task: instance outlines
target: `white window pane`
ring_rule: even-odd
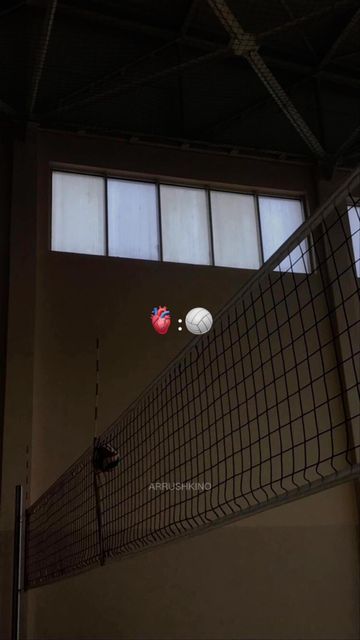
[[[105,215],[104,180],[99,177],[58,172],[54,172],[52,178],[52,250],[57,251],[101,255],[105,255]]]
[[[109,242],[109,255],[138,259],[159,260],[159,245],[157,199],[156,186],[153,184],[111,179],[108,182],[108,220]]]
[[[260,218],[264,258],[266,260],[273,255],[276,250],[281,246],[304,221],[303,209],[301,201],[290,199],[260,196],[259,201]],[[303,240],[301,244],[292,251],[290,255],[285,258],[276,269],[282,271],[290,271],[298,273],[305,273],[310,271],[310,265],[308,249],[308,240]]]
[[[356,207],[351,207],[348,211],[350,228],[352,239],[353,248],[356,268],[356,272],[358,277],[360,277],[360,208]]]
[[[211,264],[210,239],[208,210],[207,201],[207,195],[204,190],[198,189],[167,186],[162,185],[160,189],[161,199],[161,217],[163,248],[163,260],[168,261],[195,264]]]
[[[241,268],[256,269],[260,267],[260,259],[255,204],[254,196],[211,191],[211,206],[214,242],[214,257],[216,265]]]

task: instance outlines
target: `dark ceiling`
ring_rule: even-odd
[[[26,2],[3,0],[0,6],[0,42],[1,50],[0,117],[3,122],[19,128],[33,122],[44,128],[91,132],[178,145],[193,145],[198,148],[212,147],[233,153],[245,152],[271,156],[308,158],[332,167],[338,164],[351,166],[359,160],[360,102],[360,0],[183,0],[33,0]]]

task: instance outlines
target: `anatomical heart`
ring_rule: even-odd
[[[160,334],[166,334],[169,328],[171,323],[171,319],[170,312],[165,305],[159,307],[155,307],[152,312],[151,317],[152,325],[155,331]]]

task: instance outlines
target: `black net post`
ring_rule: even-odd
[[[13,578],[12,601],[12,613],[11,636],[11,640],[19,640],[20,634],[20,615],[21,597],[23,570],[22,557],[23,518],[23,489],[21,485],[17,485],[15,491],[15,509],[14,532],[13,555]]]

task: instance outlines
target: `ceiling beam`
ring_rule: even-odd
[[[51,0],[48,2],[44,20],[43,29],[39,45],[37,58],[33,72],[29,101],[28,112],[28,116],[31,116],[37,99],[39,87],[45,65],[46,58],[56,9],[57,5],[57,0]]]
[[[62,100],[58,106],[50,112],[38,114],[38,118],[46,118],[72,109],[75,107],[83,106],[102,98],[117,94],[124,90],[135,88],[141,86],[154,80],[158,80],[171,75],[175,73],[179,73],[187,69],[202,63],[206,63],[213,59],[227,54],[229,51],[228,46],[220,49],[216,50],[180,63],[179,62],[166,68],[139,78],[136,78],[118,82],[114,85],[110,86],[106,86],[100,87],[89,95],[76,97]]]
[[[306,47],[311,54],[314,60],[317,60],[317,55],[309,39],[298,24],[296,24],[295,27],[297,30]],[[288,4],[287,0],[280,0],[282,6],[284,10],[288,15],[292,21],[296,20],[295,16],[291,8]]]
[[[133,144],[149,144],[153,146],[171,147],[183,151],[191,151],[217,153],[224,155],[236,156],[239,155],[258,158],[277,159],[287,162],[309,164],[309,158],[302,154],[286,150],[249,147],[217,143],[205,140],[196,140],[187,138],[155,135],[144,132],[125,131],[115,127],[98,124],[84,123],[83,120],[80,122],[73,122],[51,121],[46,123],[40,124],[40,128],[47,131],[63,129],[64,130],[75,130],[83,135],[90,133],[96,133],[108,135]]]
[[[291,30],[312,21],[317,18],[319,18],[338,9],[345,8],[349,6],[358,4],[358,0],[335,0],[327,6],[305,15],[302,15],[289,21],[260,33],[256,34],[257,40],[259,41],[270,36],[272,36],[282,32]]]
[[[60,108],[65,105],[86,99],[91,96],[100,95],[102,91],[106,90],[106,87],[118,79],[121,79],[122,82],[126,82],[126,78],[125,74],[133,67],[152,58],[154,56],[166,49],[176,44],[176,41],[171,41],[141,56],[103,76],[99,80],[90,82],[62,98],[59,105]]]
[[[199,5],[201,0],[191,0],[191,2],[180,29],[180,34],[183,38],[185,36],[188,29],[190,25],[196,11]]]
[[[336,165],[343,160],[343,159],[352,148],[355,143],[360,136],[360,123],[350,134],[338,150],[336,154]]]
[[[124,30],[133,33],[142,33],[158,39],[169,40],[173,39],[176,33],[174,30],[150,25],[132,20],[125,19],[116,16],[103,13],[91,8],[89,4],[84,8],[75,6],[65,0],[60,2],[58,9],[59,15],[73,17],[77,17],[84,21],[92,22],[97,25],[102,24],[106,26],[113,26],[118,30]],[[44,8],[44,0],[29,0],[28,4],[32,7]]]
[[[227,116],[207,125],[198,131],[200,136],[205,134],[217,132],[218,130],[222,130],[224,127],[237,121],[245,119],[253,113],[269,104],[273,99],[271,95],[267,94],[265,97],[245,106],[239,110],[235,111],[230,115]],[[291,84],[287,89],[287,91],[292,91],[307,82],[312,75],[301,78],[296,82]]]
[[[205,126],[198,131],[198,135],[200,135],[217,132],[217,131],[222,129],[226,126],[238,120],[243,120],[256,111],[267,105],[273,98],[269,95],[266,97],[258,100],[238,110],[227,116]],[[285,91],[290,92],[305,84],[310,80],[317,77],[319,73],[315,70],[312,71],[287,87]],[[360,78],[357,82],[360,88]],[[275,66],[277,61],[272,60]],[[303,73],[305,68],[300,68]]]
[[[268,104],[273,98],[269,95],[266,97],[258,100],[238,110],[227,116],[205,126],[198,131],[198,135],[213,133],[238,120],[242,120],[246,118],[254,112]],[[308,72],[298,80],[290,84],[285,90],[289,93],[305,84],[312,79],[318,78],[320,74],[315,68],[301,66],[300,69],[301,73]],[[276,66],[285,66],[287,68],[294,69],[295,71],[299,70],[297,65],[286,61],[270,58],[271,62]],[[357,81],[357,84],[360,88],[360,77]],[[346,84],[346,78],[344,78],[344,84]],[[331,74],[329,74],[329,78],[331,79]],[[354,86],[352,82],[350,86]],[[324,73],[320,75],[323,77]]]
[[[360,7],[352,16],[348,23],[346,25],[341,31],[337,38],[332,44],[329,49],[320,62],[319,69],[324,67],[329,64],[333,58],[339,48],[346,39],[353,29],[358,21],[360,17]]]
[[[26,0],[22,0],[22,1],[16,3],[11,6],[0,10],[0,17],[10,14],[16,11],[20,8],[23,8],[26,4]]]
[[[122,30],[133,34],[137,33],[147,35],[152,38],[165,41],[168,45],[176,42],[200,51],[215,51],[227,44],[223,39],[211,40],[186,35],[182,36],[177,30],[164,28],[124,19],[113,16],[108,16],[90,8],[81,9],[69,4],[65,1],[58,4],[57,13],[61,15],[78,16],[82,19],[86,19],[96,24],[102,23],[105,25],[114,26],[116,30]],[[274,56],[269,57],[263,52],[263,58],[271,60],[274,65],[283,67],[296,72],[307,74],[311,72],[316,74],[317,68]],[[360,86],[360,78],[351,76],[345,76],[341,74],[320,70],[322,77],[335,83],[357,87]],[[298,26],[299,20],[303,22],[314,18],[330,11],[328,7],[318,11],[275,28],[275,32],[279,30],[290,29]],[[257,42],[266,42],[267,36],[273,33],[274,29],[266,32],[253,35]],[[354,4],[354,0],[342,0],[331,4],[331,10],[350,4]],[[44,0],[29,0],[29,4],[34,7],[44,7]]]
[[[326,153],[318,140],[270,70],[267,66],[257,50],[257,45],[253,36],[246,33],[235,16],[229,8],[225,0],[207,0],[217,17],[230,36],[232,48],[235,54],[243,57],[247,60],[270,94],[280,107],[283,112],[314,155],[319,159],[325,159]]]
[[[354,51],[339,55],[336,55],[334,59],[334,62],[342,61],[347,59],[360,56],[360,51],[359,49]]]
[[[201,138],[204,135],[213,134],[236,121],[241,120],[266,105],[269,100],[269,96],[249,104],[224,118],[222,118],[203,127],[197,132],[197,137]]]
[[[247,59],[258,76],[290,122],[309,148],[317,158],[321,159],[325,158],[326,153],[322,146],[288,96],[265,63],[257,51],[253,51],[247,55]]]
[[[348,86],[356,88],[360,88],[360,77],[356,77],[325,71],[316,67],[279,57],[263,52],[262,57],[272,66],[295,72],[296,73],[303,74],[309,77],[321,76],[322,79],[341,85]]]
[[[138,31],[166,41],[163,46],[157,48],[126,66],[116,70],[95,82],[91,82],[66,96],[51,113],[57,113],[68,110],[77,105],[84,104],[138,84],[143,84],[159,78],[170,73],[180,71],[198,62],[216,57],[224,51],[224,42],[215,42],[197,38],[181,37],[178,32],[111,17],[108,19],[114,26],[130,31]],[[176,43],[181,43],[192,48],[212,52],[215,56],[202,56],[182,65],[175,65],[162,72],[152,74],[136,80],[131,80],[114,87],[114,82],[116,78],[121,76],[128,67],[141,61],[167,47],[174,45]],[[263,56],[271,65],[285,68],[309,76],[320,72],[314,67],[274,57]],[[360,86],[360,80],[342,75],[325,72],[321,72],[323,78],[337,83],[346,84],[350,86]],[[94,11],[86,11],[74,9],[74,7],[60,2],[57,11],[67,11],[72,14],[77,13],[83,17],[90,14],[93,20],[98,21],[102,14]],[[246,34],[244,42],[248,41],[253,45],[254,37],[250,34]],[[43,6],[38,0],[30,0],[32,5]],[[194,10],[194,3],[191,9]],[[344,1],[339,3],[343,5]]]
[[[106,83],[116,80],[116,78],[123,77],[128,70],[138,64],[148,60],[172,46],[179,45],[184,37],[189,26],[191,20],[200,0],[192,0],[191,4],[187,11],[186,15],[177,35],[174,32],[174,38],[169,40],[164,44],[158,47],[115,70],[99,79],[99,81],[92,81],[66,96],[61,102],[62,105],[82,95],[86,97],[89,93],[93,95],[95,91],[100,91],[105,87]],[[209,49],[214,51],[219,48],[212,45]],[[166,32],[166,39],[168,39],[169,32]],[[153,33],[152,28],[151,29],[151,33]]]
[[[189,22],[195,9],[195,5],[188,13],[180,30],[154,26],[144,23],[138,21],[125,19],[112,15],[107,15],[90,8],[88,5],[86,9],[75,7],[65,1],[59,4],[58,11],[61,15],[77,16],[82,19],[86,19],[90,22],[97,24],[101,23],[105,25],[112,26],[117,30],[127,31],[131,34],[143,34],[155,39],[164,40],[169,42],[181,38],[188,44],[200,50],[209,51],[216,49],[225,44],[224,39],[218,40],[187,36],[186,32],[189,27]],[[32,6],[41,6],[40,0],[30,0]],[[182,28],[185,32],[182,36],[181,32]],[[193,1],[198,5],[198,0]]]
[[[101,22],[132,33],[136,32],[143,33],[155,38],[169,40],[173,40],[180,36],[178,30],[159,27],[143,23],[137,21],[124,19],[118,16],[105,14],[93,9],[88,4],[87,9],[76,7],[65,0],[58,5],[58,12],[64,15],[74,16],[78,16],[83,19],[87,19],[98,24]],[[272,28],[266,31],[253,34],[257,42],[263,42],[270,36],[279,32],[295,29],[302,25],[326,14],[350,5],[358,4],[358,0],[333,0],[331,4],[321,9],[294,19]],[[200,49],[208,50],[217,48],[225,43],[219,40],[185,36],[186,41]],[[192,17],[198,4],[202,0],[193,0],[193,5],[191,5],[187,15],[184,20],[183,27],[186,30],[189,26],[189,21]],[[29,5],[35,7],[44,7],[44,0],[28,0]]]

